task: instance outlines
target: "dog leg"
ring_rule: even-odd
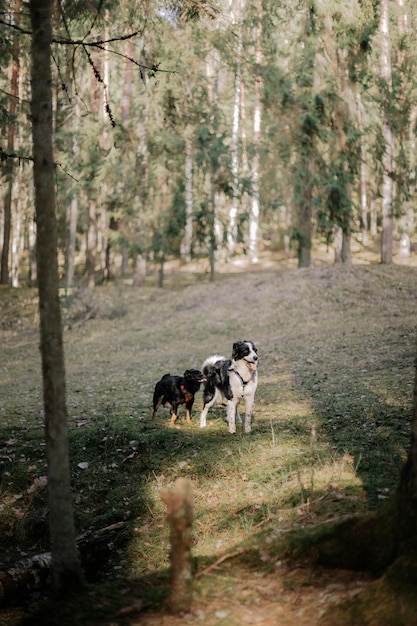
[[[154,407],[152,416],[152,420],[154,420],[159,407],[160,407],[161,404],[163,399],[163,396],[160,396],[157,401],[154,400]]]
[[[246,396],[245,401],[245,418],[244,431],[245,433],[249,433],[251,432],[252,410],[253,410],[254,398],[253,396]]]
[[[178,418],[178,417],[177,413],[173,412],[171,414],[171,418],[170,422],[171,426],[174,426],[176,421]]]
[[[228,400],[227,407],[227,418],[229,429],[229,433],[234,434],[236,431],[236,421],[237,405],[236,401],[230,400]]]
[[[200,420],[200,428],[205,428],[206,426],[206,422],[208,410],[215,404],[215,397],[206,404],[205,404],[201,413]]]
[[[236,421],[238,424],[242,424],[242,421],[240,413],[238,407],[236,409]]]
[[[193,402],[187,402],[185,406],[185,417],[187,421],[187,424],[191,424],[191,411],[193,407]]]

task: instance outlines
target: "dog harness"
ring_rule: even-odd
[[[232,368],[230,371],[234,372],[238,377],[240,379],[243,386],[244,387],[249,383],[252,377],[247,381],[244,381],[244,380],[240,374],[240,373],[235,370]]]

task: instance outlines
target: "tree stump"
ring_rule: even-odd
[[[193,512],[192,507],[192,486],[190,480],[179,478],[170,489],[161,490],[161,498],[167,507],[167,518],[170,528],[170,568],[171,586],[169,603],[172,611],[176,613],[182,613],[188,611],[192,600],[192,561],[191,557]]]

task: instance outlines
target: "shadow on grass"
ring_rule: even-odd
[[[390,403],[384,398],[382,392],[374,391],[370,387],[376,387],[378,382],[378,372],[372,372],[372,383],[364,382],[364,376],[356,367],[346,366],[342,382],[338,386],[336,378],[332,378],[321,371],[306,371],[305,377],[301,376],[300,383],[303,393],[309,398],[322,433],[337,454],[351,454],[356,474],[361,478],[369,505],[372,509],[388,498],[397,486],[401,469],[405,461],[410,439],[410,426],[412,414],[411,399],[411,385],[413,366],[413,357],[411,350],[407,364],[408,370],[405,375],[410,377],[410,386],[407,390],[403,381],[404,391],[399,394],[397,389],[392,395],[398,397]],[[389,363],[383,375],[389,377],[392,373],[393,365]],[[383,378],[379,384],[384,387]]]

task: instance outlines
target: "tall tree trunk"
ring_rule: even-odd
[[[191,255],[193,231],[193,153],[192,132],[192,128],[191,124],[187,124],[185,131],[185,214],[185,226],[184,237],[182,247],[182,254],[185,261],[187,262],[191,260]]]
[[[217,170],[217,161],[215,157],[211,157],[212,165],[209,175],[210,177],[207,184],[209,203],[209,213],[208,224],[210,275],[211,282],[215,282],[215,255],[217,247],[216,228],[216,184],[215,182]],[[216,113],[218,105],[218,81],[220,58],[219,51],[212,47],[206,57],[206,70],[208,81],[208,86],[209,100],[211,107],[211,115],[210,128],[212,136],[216,137],[217,128]]]
[[[316,141],[317,129],[312,127],[310,122],[311,114],[302,106],[299,114],[300,118],[294,133],[294,137],[297,146],[294,167],[294,202],[295,226],[292,237],[297,242],[298,268],[309,267],[311,262],[312,228],[312,207],[315,178],[314,174],[316,158]],[[304,97],[308,103],[312,97],[314,84],[315,50],[316,45],[313,25],[314,17],[309,0],[304,0],[303,5],[303,53],[302,57],[303,69],[303,79],[301,89]]]
[[[261,72],[261,67],[263,55],[262,50],[262,31],[263,11],[262,0],[257,0],[257,21],[255,52],[255,66],[256,70],[255,81],[254,104],[254,124],[253,145],[254,155],[252,161],[252,192],[251,207],[249,221],[249,256],[252,263],[257,263],[259,259],[258,240],[260,205],[259,180],[260,154],[261,122],[262,105],[261,100],[262,79]]]
[[[12,216],[11,206],[12,202],[13,172],[14,173],[13,161],[11,157],[6,164],[7,169],[6,180],[6,193],[4,199],[4,216],[3,245],[0,266],[0,284],[7,285],[9,281],[9,256]],[[7,150],[10,155],[14,152],[14,144],[16,129],[14,118],[16,114],[18,98],[19,70],[19,56],[20,50],[19,35],[15,32],[13,43],[13,56],[10,95],[10,102],[9,109],[10,121],[8,129],[7,142]],[[15,0],[14,7],[14,23],[18,27],[20,12],[20,0]]]
[[[232,203],[229,213],[229,223],[227,235],[227,249],[228,257],[230,257],[235,253],[237,238],[237,220],[239,200],[239,139],[240,117],[241,91],[241,66],[242,44],[241,19],[239,15],[239,20],[237,24],[238,34],[238,41],[236,55],[236,62],[234,88],[233,117],[231,144],[231,156],[232,186],[233,190]]]
[[[414,197],[416,189],[416,133],[417,111],[417,105],[413,105],[411,108],[409,120],[408,138],[409,146],[409,166],[408,181],[410,197]],[[407,230],[409,234],[415,230],[415,217],[414,206],[412,204],[408,209],[406,219]]]
[[[88,287],[90,289],[94,288],[95,284],[96,255],[97,253],[97,227],[96,202],[90,197],[88,205],[87,243],[86,264],[86,268]]]
[[[309,267],[311,263],[311,222],[312,217],[311,213],[312,199],[312,180],[306,180],[310,170],[307,169],[305,179],[306,185],[301,202],[297,207],[298,231],[297,239],[298,247],[298,267],[300,268]]]
[[[86,204],[87,208],[86,254],[86,271],[88,288],[93,289],[95,285],[95,275],[97,251],[97,216],[96,212],[97,204],[97,198],[102,191],[101,189],[96,192],[93,184],[87,192]],[[95,119],[105,118],[105,111],[106,91],[107,85],[103,81],[103,92],[101,89],[101,84],[94,75],[91,79],[90,108]],[[106,131],[104,131],[100,138],[100,145],[99,150],[101,156],[101,147],[106,141]],[[99,72],[102,70],[100,63],[101,59],[98,57],[93,61]],[[103,126],[105,129],[105,121],[101,119]],[[105,182],[102,187],[107,187]],[[106,75],[106,68],[103,73]],[[93,172],[90,176],[94,177]]]
[[[360,204],[361,226],[361,238],[362,244],[366,245],[368,242],[368,209],[367,186],[366,148],[365,135],[363,125],[363,105],[360,93],[358,90],[356,94],[357,111],[358,129],[360,133],[360,164],[359,187]]]
[[[409,102],[407,91],[408,83],[406,67],[410,61],[407,58],[407,49],[413,54],[412,50],[415,40],[411,38],[411,34],[409,24],[413,22],[407,12],[407,7],[404,0],[398,0],[398,32],[401,44],[398,46],[397,55],[397,67],[396,74],[401,78],[401,91],[399,97],[399,110],[408,112],[408,116],[401,125],[400,133],[397,139],[400,145],[406,145],[408,141],[408,162],[404,177],[407,187],[406,196],[413,197],[415,189],[415,148],[416,144],[415,127],[417,109],[414,101]],[[409,235],[413,233],[415,220],[414,213],[414,207],[409,202],[405,202],[406,212],[402,217],[401,222],[401,230],[408,240]]]
[[[37,273],[36,250],[36,224],[35,215],[29,215],[28,232],[29,259],[29,273],[30,285],[34,286],[37,282]]]
[[[210,178],[210,228],[209,243],[210,279],[211,283],[215,281],[215,263],[217,246],[216,227],[217,218],[216,201],[215,174],[217,173],[213,171]]]
[[[241,130],[240,134],[241,144],[241,172],[243,177],[249,178],[250,172],[250,168],[247,145],[246,122],[246,105],[245,86],[242,80],[241,87],[240,111],[241,121]],[[245,191],[241,199],[241,210],[245,213],[250,213],[250,197],[248,191]]]
[[[382,161],[383,171],[382,194],[382,225],[381,248],[381,263],[392,263],[393,245],[393,213],[394,191],[393,175],[394,171],[394,139],[387,112],[392,91],[391,78],[390,40],[389,35],[389,5],[388,0],[380,0],[380,24],[381,46],[381,76],[383,87],[385,91],[385,105],[383,106],[382,121],[382,132],[384,143],[384,152]]]
[[[343,263],[347,264],[351,262],[351,230],[349,222],[343,231],[342,242],[342,246],[341,255]]]
[[[57,256],[57,228],[55,206],[55,167],[53,158],[51,47],[52,32],[51,27],[52,0],[30,0],[30,11],[32,31],[31,104],[35,198],[37,225],[37,252],[42,370],[48,476],[48,499],[53,581],[56,589],[67,591],[82,584],[83,576],[77,547],[71,495],[66,396],[66,389]]]
[[[75,263],[76,239],[78,212],[78,196],[74,193],[69,203],[67,217],[67,234],[68,238],[66,252],[66,289],[71,289],[74,283]]]
[[[67,242],[65,258],[66,278],[66,288],[71,290],[74,280],[75,264],[76,242],[78,215],[78,196],[74,182],[72,185],[72,195],[68,205],[66,220],[67,234]],[[73,82],[71,77],[68,78],[70,105],[73,109],[70,114],[70,127],[71,131],[68,143],[68,150],[73,156],[75,162],[73,167],[77,168],[80,150],[78,140],[78,135],[80,120],[80,109],[78,103],[72,104]],[[75,169],[74,174],[77,179],[77,169]]]
[[[19,179],[20,177],[18,172],[17,179],[13,182],[12,198],[15,203],[15,213],[12,231],[11,270],[12,268],[12,287],[17,288],[19,285],[19,260],[21,249],[21,232],[22,222],[21,199],[19,193]]]
[[[314,176],[313,168],[314,164],[315,138],[302,122],[301,135],[301,153],[299,157],[299,161],[296,168],[294,198],[297,227],[295,233],[298,249],[298,268],[310,267],[311,261],[312,227],[312,208],[313,198]]]
[[[342,262],[342,251],[343,233],[342,229],[340,225],[336,224],[333,229],[334,254],[334,263],[338,263]]]

